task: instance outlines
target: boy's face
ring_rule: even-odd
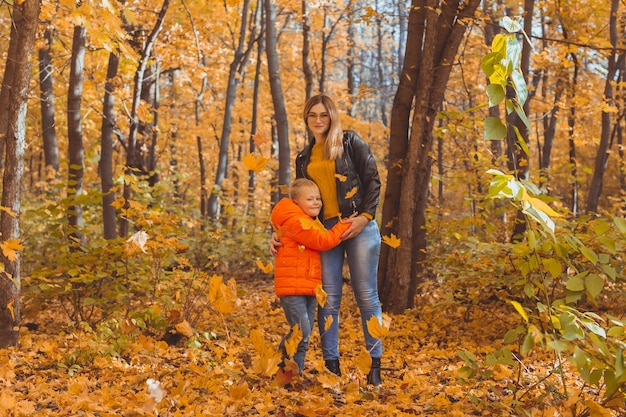
[[[304,212],[306,214],[312,217],[318,216],[321,210],[322,206],[322,201],[320,193],[318,189],[312,187],[308,187],[301,190],[299,197],[293,200]]]

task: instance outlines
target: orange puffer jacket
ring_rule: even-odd
[[[271,217],[272,224],[283,245],[278,248],[275,263],[275,292],[278,297],[289,295],[315,295],[315,287],[321,284],[322,271],[321,270],[320,251],[328,250],[341,243],[340,236],[350,227],[349,223],[337,223],[332,229],[327,230],[320,221],[307,215],[290,198],[283,198],[276,205],[272,212]]]

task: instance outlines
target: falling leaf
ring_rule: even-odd
[[[214,308],[221,314],[226,314],[234,311],[237,296],[236,295],[236,288],[233,288],[234,284],[234,280],[229,281],[230,285],[224,284],[221,276],[213,275],[209,281],[209,299]]]
[[[380,339],[384,337],[388,334],[391,320],[389,316],[383,315],[382,321],[382,325],[378,318],[376,316],[372,316],[367,322],[368,331],[372,337]]]
[[[268,142],[268,136],[263,133],[258,133],[254,135],[252,135],[252,137],[254,144],[258,146]]]
[[[293,360],[287,359],[289,360],[285,360],[285,365],[283,368],[279,368],[272,383],[272,386],[283,387],[288,384],[292,382],[295,376],[299,371],[298,366]]]
[[[17,251],[22,250],[24,247],[20,244],[18,239],[14,239],[10,240],[7,240],[0,243],[0,247],[2,250],[4,256],[11,261],[15,261],[17,258]]]
[[[339,181],[344,182],[347,180],[347,177],[339,174],[335,174],[335,176]]]
[[[320,307],[324,307],[326,304],[327,298],[327,294],[323,289],[322,285],[318,284],[315,288],[315,295],[317,302]]]
[[[348,199],[355,195],[357,191],[357,187],[355,186],[345,195],[345,199]]]
[[[146,253],[145,246],[149,237],[147,233],[145,231],[141,230],[131,236],[127,241],[127,242],[132,243],[136,245],[145,253]]]
[[[8,302],[6,308],[10,311],[11,315],[13,321],[15,321],[15,317],[14,306],[15,297]]]
[[[250,339],[258,355],[253,364],[255,373],[270,376],[275,374],[278,370],[278,365],[282,359],[282,353],[277,351],[269,344],[265,342],[261,331],[255,329],[250,332]]]
[[[383,236],[382,241],[389,246],[395,249],[399,247],[401,243],[401,239],[398,238],[395,234],[391,234],[391,236]]]
[[[301,217],[303,218],[299,218],[300,223],[303,230],[316,230],[322,232],[327,232],[327,230],[323,225],[318,219],[307,218]]]
[[[267,167],[268,159],[262,156],[256,156],[252,154],[247,154],[242,160],[246,168],[251,171],[257,172],[257,173],[262,171]]]
[[[272,262],[267,262],[269,263],[265,264],[260,260],[257,259],[256,261],[256,265],[258,266],[261,271],[267,274],[271,273],[273,271],[274,267]]]
[[[363,374],[368,374],[371,368],[372,360],[370,355],[368,351],[364,348],[362,348],[360,353],[356,359],[355,360],[355,364]]]
[[[17,215],[14,211],[9,208],[4,206],[0,206],[0,211],[2,211],[6,213],[12,217],[16,217]]]
[[[333,323],[333,316],[329,316],[331,315],[324,317],[324,331],[328,331],[332,325]]]
[[[298,346],[302,339],[302,331],[299,325],[295,324],[292,328],[291,333],[289,337],[285,342],[285,348],[286,352],[290,357],[294,356],[297,350]]]

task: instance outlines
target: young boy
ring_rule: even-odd
[[[317,217],[323,207],[319,189],[313,181],[303,178],[294,180],[290,188],[290,198],[283,198],[276,205],[271,214],[272,224],[283,245],[278,248],[275,263],[275,292],[279,299],[292,330],[282,339],[281,348],[286,357],[284,344],[290,336],[294,326],[298,325],[302,332],[302,339],[293,358],[302,373],[310,335],[314,325],[316,306],[315,288],[321,284],[321,269],[320,252],[333,248],[341,242],[340,236],[351,226],[347,223],[338,222],[331,230],[326,230]]]

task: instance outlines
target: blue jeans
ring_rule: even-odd
[[[317,302],[315,296],[297,295],[292,296],[284,296],[280,298],[280,302],[291,329],[297,324],[302,332],[302,339],[298,346],[297,350],[292,359],[297,363],[301,373],[304,367],[305,357],[309,342],[309,338],[313,328],[315,319],[315,314]],[[292,329],[288,334],[284,336],[280,344],[280,348],[284,356],[287,356],[284,345],[287,339],[292,335]]]
[[[327,294],[327,301],[324,307],[318,309],[318,324],[321,337],[322,354],[325,360],[339,359],[338,335],[339,331],[339,314],[342,295],[342,269],[345,255],[347,257],[350,273],[351,283],[360,312],[366,347],[372,357],[381,357],[383,352],[381,340],[371,336],[367,328],[367,322],[372,316],[376,316],[382,325],[382,312],[378,294],[377,281],[377,273],[381,242],[380,232],[375,221],[370,221],[355,238],[349,239],[332,249],[321,253],[323,288]],[[329,229],[339,221],[337,217],[324,222],[325,227]],[[332,317],[332,323],[329,328],[325,330],[327,317]]]

